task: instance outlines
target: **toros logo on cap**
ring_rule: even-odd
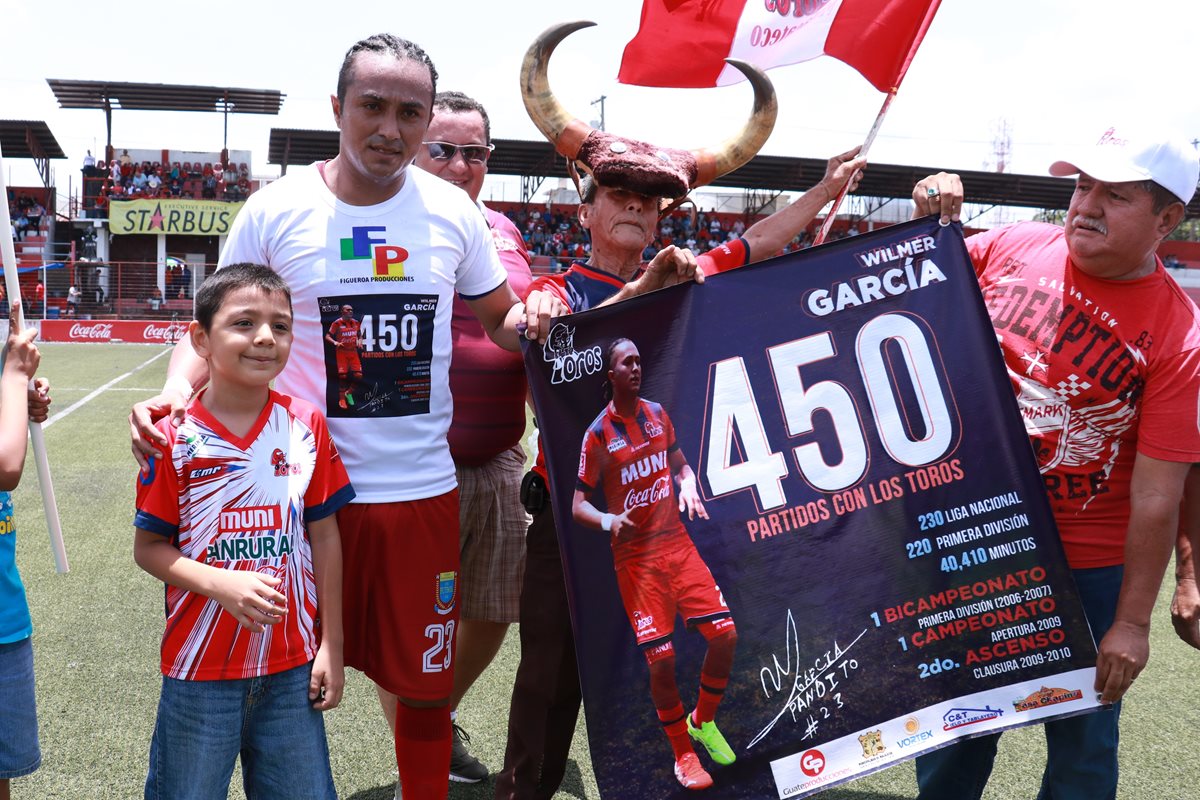
[[[811,749],[802,754],[800,760],[800,767],[803,773],[809,777],[817,777],[823,770],[826,763],[824,755],[818,749]]]

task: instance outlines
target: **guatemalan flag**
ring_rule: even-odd
[[[731,84],[745,79],[741,72],[723,62],[725,58],[737,58],[766,69],[830,55],[854,67],[881,92],[892,92],[898,87],[938,7],[941,0],[645,0],[638,32],[625,49],[618,78],[621,83],[660,87],[699,88]]]

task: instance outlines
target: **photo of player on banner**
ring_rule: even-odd
[[[650,693],[674,755],[676,778],[687,788],[706,789],[713,781],[698,761],[690,740],[700,742],[717,765],[728,766],[737,759],[713,719],[727,684],[737,641],[736,627],[725,599],[679,517],[685,512],[689,520],[709,518],[697,491],[695,475],[678,445],[671,420],[662,406],[639,396],[643,365],[636,345],[627,338],[617,338],[605,350],[607,404],[585,434],[572,508],[575,523],[610,534],[618,587],[638,645],[648,664]],[[697,631],[709,642],[700,675],[699,697],[695,709],[685,713],[676,682],[676,662],[672,640],[677,613],[688,629]],[[606,511],[600,512],[590,499],[596,494]]]
[[[319,298],[321,330],[325,345],[326,403],[330,417],[390,417],[429,414],[433,353],[432,348],[434,321],[438,300],[436,296],[405,294],[379,294],[373,295]]]
[[[593,763],[604,798],[684,797],[701,788],[712,798],[803,797],[964,738],[1095,710],[1095,646],[1062,551],[1042,481],[959,228],[926,218],[795,254],[556,320],[546,345],[526,348],[526,359],[555,506],[573,509],[557,519]],[[701,636],[676,634],[678,619]],[[658,719],[645,712],[647,685]]]

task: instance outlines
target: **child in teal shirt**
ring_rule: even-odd
[[[32,391],[27,388],[39,364],[40,354],[33,342],[37,329],[19,330],[10,323],[3,368],[0,372],[0,731],[4,732],[0,739],[0,800],[9,800],[9,781],[37,770],[41,760],[38,738],[31,639],[32,626],[24,590],[15,563],[16,532],[10,491],[17,487],[25,461],[28,420],[44,421],[48,404],[48,384],[40,378]],[[17,320],[19,303],[13,302],[9,320]]]

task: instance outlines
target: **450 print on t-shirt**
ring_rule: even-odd
[[[438,296],[430,294],[381,294],[375,295],[334,296],[318,298],[323,334],[325,356],[327,416],[340,418],[405,416],[430,413],[432,350]]]

